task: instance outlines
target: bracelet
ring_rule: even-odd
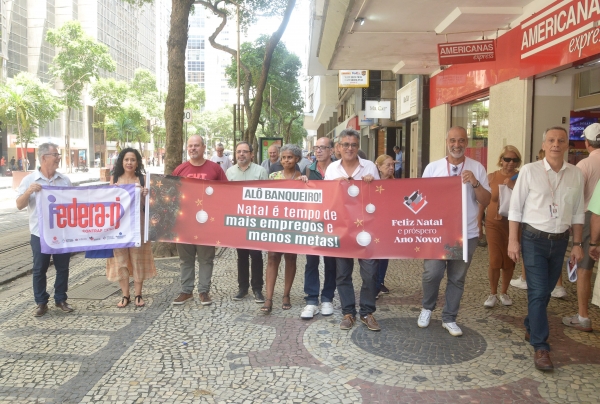
[[[479,187],[480,186],[480,182],[478,181],[477,180],[477,184],[473,186],[472,184],[472,186],[474,189]]]
[[[581,242],[573,242],[573,247],[576,246],[583,247],[583,243]]]
[[[598,246],[598,243],[595,243],[589,242],[589,246],[595,247]]]

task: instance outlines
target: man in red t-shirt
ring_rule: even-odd
[[[181,305],[186,301],[193,298],[193,291],[195,280],[195,260],[197,255],[199,267],[199,277],[198,286],[199,298],[202,305],[210,305],[212,301],[209,296],[215,253],[215,246],[184,244],[177,244],[177,248],[180,258],[180,274],[182,291],[173,302],[174,305]],[[206,146],[202,137],[198,135],[193,135],[188,139],[187,146],[189,161],[181,164],[172,172],[172,176],[177,176],[207,180],[227,181],[227,177],[219,165],[204,158]]]

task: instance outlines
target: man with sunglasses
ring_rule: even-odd
[[[54,186],[72,186],[71,182],[68,177],[56,171],[62,157],[58,152],[58,146],[51,143],[44,143],[38,147],[38,156],[40,168],[27,176],[22,181],[17,191],[18,196],[16,200],[17,209],[21,210],[27,207],[29,216],[29,226],[31,235],[30,242],[33,255],[33,263],[32,272],[34,297],[37,307],[34,317],[42,317],[48,311],[48,301],[50,296],[46,290],[47,282],[47,272],[52,256],[56,274],[54,289],[55,306],[66,312],[72,312],[73,308],[67,303],[67,296],[69,272],[70,253],[58,254],[42,254],[39,234],[38,219],[36,208],[36,193],[41,191],[43,185]]]
[[[307,255],[306,260],[304,286],[306,305],[300,316],[304,320],[312,319],[319,311],[319,291],[320,287],[319,268],[320,257],[317,255]],[[323,180],[326,171],[332,161],[333,147],[333,142],[330,138],[324,137],[320,137],[316,142],[314,149],[316,160],[306,170],[306,175],[309,181],[316,180]],[[324,257],[324,280],[323,287],[321,291],[321,315],[326,316],[333,314],[333,305],[332,303],[336,286],[336,259],[332,257]]]
[[[467,205],[467,233],[468,240],[462,241],[468,243],[468,252],[467,263],[463,259],[457,260],[424,260],[424,270],[422,278],[423,294],[423,307],[418,319],[418,326],[424,328],[429,325],[432,312],[435,308],[438,297],[440,284],[446,271],[448,278],[445,294],[445,303],[442,313],[442,327],[448,331],[452,336],[459,336],[463,334],[456,321],[463,292],[467,272],[479,240],[478,220],[479,204],[487,207],[491,198],[491,190],[489,186],[486,171],[482,164],[465,156],[466,149],[468,142],[467,131],[462,127],[456,126],[449,129],[446,136],[446,142],[448,153],[447,157],[428,164],[423,173],[423,178],[436,177],[460,176],[467,189],[466,201]]]
[[[262,293],[262,288],[264,283],[263,272],[264,264],[262,254],[260,250],[241,249],[237,249],[238,263],[237,263],[239,291],[232,299],[238,302],[248,295],[248,290],[251,284],[254,295],[254,299],[256,303],[264,303],[265,299]],[[248,143],[243,141],[236,144],[236,164],[227,170],[226,175],[229,181],[268,180],[268,174],[266,168],[252,162],[253,156],[253,147]],[[250,267],[251,269],[252,277],[250,282]],[[251,259],[251,265],[249,265],[249,259]]]
[[[345,129],[340,133],[339,140],[341,148],[341,159],[333,162],[327,167],[324,180],[361,180],[369,182],[380,177],[376,166],[373,162],[357,157],[360,144],[360,133],[352,129]],[[360,273],[362,280],[362,286],[360,290],[360,304],[359,317],[369,330],[380,331],[381,329],[373,315],[376,310],[378,259],[359,259]],[[354,258],[336,258],[336,285],[341,302],[343,318],[340,324],[341,330],[349,330],[354,326],[356,313],[355,295],[352,277]]]
[[[553,289],[561,275],[570,235],[572,230],[573,242],[568,265],[574,265],[583,257],[582,238],[583,224],[585,220],[583,191],[584,187],[584,179],[581,171],[574,166],[564,161],[564,155],[569,147],[568,132],[562,127],[551,127],[544,132],[542,146],[546,156],[543,160],[527,164],[521,169],[510,199],[508,256],[517,263],[522,252],[527,281],[528,313],[523,323],[526,329],[525,338],[534,348],[534,364],[536,369],[545,371],[554,369],[549,353],[550,347],[548,343],[549,331],[547,308]],[[522,233],[519,241],[520,229]]]

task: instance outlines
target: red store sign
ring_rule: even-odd
[[[438,44],[438,58],[440,65],[446,65],[472,63],[476,63],[488,61],[494,61],[496,58],[495,52],[496,48],[495,40],[479,40],[477,41],[471,41],[448,43]]]
[[[524,78],[581,60],[600,53],[600,0],[559,0],[522,22],[520,28],[521,33],[520,56],[520,77]]]

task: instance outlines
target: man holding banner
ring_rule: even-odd
[[[462,241],[468,243],[468,255],[461,260],[424,260],[424,271],[422,279],[423,293],[423,307],[418,319],[418,326],[424,328],[429,325],[432,312],[435,308],[438,297],[440,284],[446,270],[448,278],[445,294],[445,305],[442,312],[442,327],[447,330],[453,336],[462,336],[462,329],[455,323],[464,289],[464,285],[468,269],[478,242],[479,234],[477,218],[479,209],[478,204],[485,206],[489,204],[491,197],[491,190],[489,186],[486,172],[481,163],[465,156],[466,147],[468,142],[467,132],[463,127],[457,126],[449,129],[446,136],[448,156],[428,164],[423,173],[423,178],[461,176],[464,184],[470,184],[466,186],[467,222],[467,240]]]
[[[17,209],[21,210],[27,207],[29,216],[29,225],[31,236],[30,243],[33,255],[33,265],[32,269],[34,298],[37,306],[34,316],[41,317],[47,312],[49,296],[46,290],[47,282],[47,273],[52,255],[56,272],[54,298],[56,307],[66,312],[72,312],[73,308],[67,303],[67,296],[70,258],[70,253],[56,254],[45,254],[41,252],[40,234],[38,224],[38,214],[36,208],[36,193],[41,191],[42,185],[57,186],[72,186],[69,178],[56,171],[62,156],[58,152],[58,146],[51,143],[44,143],[38,147],[38,157],[40,164],[40,168],[23,179],[17,191],[18,196],[16,200]]]
[[[264,263],[263,262],[262,252],[258,250],[243,249],[237,248],[238,262],[238,280],[239,290],[232,300],[241,300],[248,294],[248,290],[250,286],[250,270],[249,259],[252,258],[251,269],[252,275],[251,284],[256,303],[264,303],[265,299],[262,293],[262,288],[264,283],[263,272]],[[226,173],[228,181],[268,180],[268,175],[267,170],[261,166],[252,162],[253,156],[253,150],[250,144],[242,141],[237,144],[236,149],[236,156],[237,164],[229,168]]]
[[[173,304],[180,305],[193,298],[193,291],[195,280],[195,261],[197,256],[199,268],[198,292],[201,305],[210,305],[212,301],[209,294],[214,263],[215,247],[211,246],[178,243],[177,248],[180,259],[181,292],[178,297],[174,299]],[[198,135],[193,135],[188,139],[187,146],[189,161],[180,165],[172,172],[172,176],[178,176],[206,180],[227,181],[226,175],[218,164],[204,158],[206,146],[203,138]]]
[[[373,162],[359,158],[358,153],[360,142],[360,133],[352,129],[345,129],[340,133],[339,142],[341,146],[341,159],[330,164],[325,173],[324,180],[362,180],[368,182],[379,178],[378,170]],[[376,309],[378,263],[377,259],[359,259],[360,273],[362,280],[362,285],[360,293],[360,304],[359,316],[361,321],[372,331],[380,331],[381,329],[373,315]],[[343,318],[340,324],[341,330],[349,330],[354,326],[356,313],[355,294],[352,279],[354,264],[354,258],[336,258],[336,284],[341,303]]]

